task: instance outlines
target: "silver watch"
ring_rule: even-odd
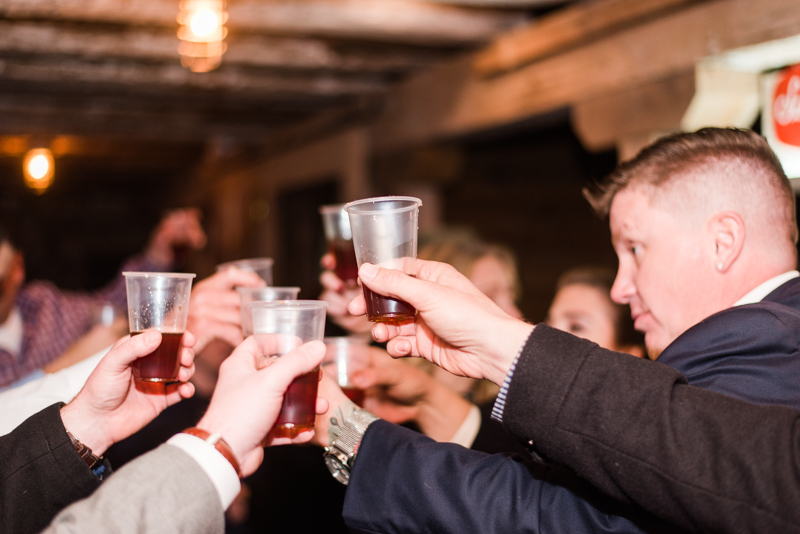
[[[331,473],[336,480],[345,485],[349,484],[350,473],[355,456],[354,451],[370,424],[379,419],[368,411],[356,408],[346,420],[340,433],[329,446],[325,447],[324,460]]]

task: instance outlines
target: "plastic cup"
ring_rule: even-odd
[[[281,357],[306,342],[323,339],[327,302],[312,300],[284,300],[271,302],[253,302],[248,305],[251,310],[255,340],[260,348],[261,356],[266,358]],[[295,379],[290,385],[284,397],[282,407],[273,430],[275,436],[293,438],[303,431],[314,428],[316,399],[319,379],[319,367],[312,371]]]
[[[270,302],[280,300],[296,300],[297,296],[300,291],[300,287],[238,287],[237,290],[240,293],[241,305],[242,329],[245,337],[253,335],[253,331],[251,310],[248,305],[253,302]]]
[[[137,335],[148,329],[155,329],[162,333],[162,341],[158,348],[150,354],[133,361],[133,375],[135,380],[147,382],[177,382],[180,366],[179,357],[187,321],[192,280],[196,274],[171,273],[123,272],[126,282],[128,307],[129,329],[132,335]]]
[[[229,268],[234,267],[247,271],[254,272],[264,280],[269,287],[273,284],[273,279],[272,270],[274,262],[272,258],[252,258],[250,259],[245,259],[228,262],[217,265],[217,272],[223,271]]]
[[[349,218],[347,213],[344,209],[344,204],[323,206],[319,208],[330,253],[334,255],[336,263],[334,273],[351,288],[357,287],[358,270]]]
[[[323,370],[327,371],[337,382],[347,397],[360,406],[363,406],[365,391],[356,387],[351,381],[352,373],[369,367],[369,340],[363,337],[351,336],[345,337],[326,337],[324,341],[326,348],[326,355],[322,363]]]
[[[415,275],[415,263],[417,251],[418,215],[421,200],[413,197],[379,197],[355,201],[347,204],[345,208],[349,216],[358,266],[368,262],[385,268],[400,270],[410,275]],[[416,309],[406,302],[374,293],[363,285],[363,291],[366,302],[367,316],[370,321],[397,325],[415,320]]]

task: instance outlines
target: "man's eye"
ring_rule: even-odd
[[[568,330],[571,333],[576,334],[580,333],[584,331],[584,329],[583,325],[574,323],[569,325]]]
[[[639,245],[635,245],[630,248],[631,253],[635,256],[639,256],[641,252],[641,248]]]

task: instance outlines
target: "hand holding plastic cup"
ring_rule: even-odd
[[[363,406],[365,394],[363,389],[357,388],[351,381],[352,373],[369,367],[369,341],[366,337],[352,336],[344,337],[327,337],[323,339],[326,346],[326,355],[322,363],[322,369],[332,375],[347,397],[358,405]]]
[[[179,380],[178,375],[180,367],[179,357],[187,320],[192,281],[196,274],[172,273],[122,272],[126,280],[129,327],[132,336],[149,329],[155,329],[162,333],[162,342],[153,353],[137,359],[132,365],[134,380],[146,382],[174,382]]]
[[[254,336],[263,358],[281,357],[304,343],[315,340],[323,341],[327,303],[322,301],[308,300],[284,300],[271,302],[254,302],[249,304],[252,316]],[[319,367],[311,372],[296,378],[289,387],[284,397],[281,411],[272,432],[275,437],[286,437],[293,438],[304,431],[313,429],[316,415],[315,408],[319,377]]]
[[[353,288],[357,287],[358,267],[354,247],[349,217],[344,208],[344,204],[323,206],[319,208],[330,253],[335,257],[336,264],[334,272],[347,286]]]
[[[348,203],[345,208],[349,216],[358,267],[365,263],[371,263],[384,268],[400,270],[409,275],[415,275],[415,262],[417,253],[418,215],[421,202],[417,197],[376,197]],[[405,301],[376,294],[363,285],[368,320],[375,322],[381,322],[396,325],[414,321],[416,309]]]
[[[254,272],[264,280],[269,287],[273,284],[272,268],[274,262],[272,258],[252,258],[233,261],[220,264],[217,267],[217,272],[223,271],[229,268],[234,267],[247,271]]]
[[[237,290],[240,294],[241,304],[242,327],[243,333],[245,338],[253,335],[253,331],[251,310],[248,305],[253,302],[270,302],[280,300],[296,300],[297,296],[300,291],[300,287],[238,287]]]

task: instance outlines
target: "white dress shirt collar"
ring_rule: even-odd
[[[749,292],[735,303],[734,306],[756,303],[760,302],[773,291],[785,283],[795,278],[800,277],[800,272],[793,270],[772,278],[761,284]]]
[[[19,309],[15,306],[10,313],[8,318],[0,327],[0,349],[4,350],[10,353],[16,358],[21,352],[23,337],[23,321]]]

